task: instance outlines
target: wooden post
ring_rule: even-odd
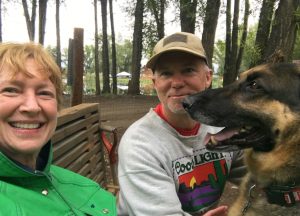
[[[74,28],[73,49],[73,71],[74,73],[72,86],[72,90],[71,105],[74,106],[82,103],[83,91],[83,59],[84,55],[83,44],[83,34],[84,30],[81,28]]]
[[[70,38],[69,40],[68,51],[68,62],[67,79],[67,84],[68,86],[72,86],[73,84],[74,75],[73,68],[73,39]]]

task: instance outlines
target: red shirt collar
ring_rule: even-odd
[[[163,113],[162,109],[162,105],[161,103],[157,105],[154,110],[159,116],[169,124],[175,129],[177,130],[177,132],[184,136],[190,136],[195,135],[197,134],[200,127],[200,123],[196,123],[196,124],[193,128],[189,130],[180,128],[178,128],[170,124]]]

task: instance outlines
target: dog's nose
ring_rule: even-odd
[[[191,97],[187,96],[189,97],[185,97],[182,102],[182,105],[185,110],[187,110],[191,109],[191,108],[193,104],[193,99],[192,101]]]

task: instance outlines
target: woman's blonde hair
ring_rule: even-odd
[[[33,59],[41,68],[40,72],[43,77],[48,78],[52,82],[55,87],[56,91],[56,96],[58,104],[58,107],[60,107],[62,100],[62,84],[61,71],[60,69],[54,60],[52,56],[42,45],[31,42],[26,43],[0,43],[0,74],[4,66],[9,68],[12,72],[12,76],[14,76],[18,73],[23,73],[31,77],[32,75],[26,70],[25,63],[27,59]]]

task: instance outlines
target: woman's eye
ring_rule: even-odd
[[[12,94],[16,94],[20,91],[16,88],[12,87],[5,87],[7,88],[3,88],[2,91],[4,93]]]
[[[40,90],[39,95],[43,96],[54,97],[55,97],[55,94],[51,91],[41,91]]]

